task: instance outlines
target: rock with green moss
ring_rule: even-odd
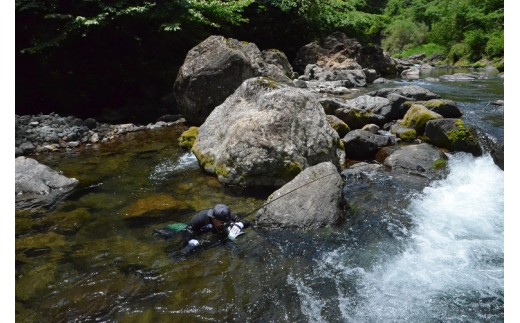
[[[408,142],[414,141],[417,137],[417,133],[415,129],[409,128],[402,125],[402,120],[398,120],[390,129],[390,133],[394,134],[403,141]]]
[[[337,224],[344,220],[344,216],[341,210],[341,193],[343,181],[338,171],[337,167],[330,162],[325,162],[305,169],[300,173],[291,181],[269,196],[268,202],[274,201],[257,211],[257,225],[263,227],[313,229],[325,226]],[[282,196],[283,197],[275,201],[274,200]],[[294,191],[296,187],[298,190]]]
[[[470,153],[476,156],[480,156],[482,153],[482,149],[475,129],[466,126],[461,119],[447,118],[446,119],[432,120],[426,124],[425,136],[429,138],[429,142],[435,146],[447,149],[451,151],[461,151]]]
[[[189,129],[183,132],[179,138],[179,146],[186,149],[191,149],[195,141],[198,134],[198,127],[190,127]]]
[[[434,99],[427,101],[405,102],[404,104],[407,110],[414,104],[419,104],[424,106],[428,109],[432,111],[441,115],[446,118],[458,118],[462,116],[462,113],[455,102],[451,100],[443,99]]]
[[[192,151],[205,171],[218,177],[219,181],[224,184],[246,186],[281,186],[294,178],[298,172],[310,166],[329,160],[339,166],[339,135],[329,124],[322,108],[314,95],[308,91],[283,84],[268,78],[260,77],[247,80],[221,105],[216,108],[201,126]]]
[[[326,115],[327,120],[330,126],[337,132],[340,137],[344,137],[350,130],[349,126],[344,122],[340,119],[333,115]]]
[[[422,105],[417,104],[413,104],[408,110],[405,115],[401,123],[402,126],[408,128],[415,129],[417,134],[421,135],[424,131],[428,121],[442,118],[440,114],[434,112],[428,109]]]

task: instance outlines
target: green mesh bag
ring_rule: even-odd
[[[176,233],[177,233],[183,230],[187,227],[187,224],[183,223],[175,223],[168,225],[166,228]]]

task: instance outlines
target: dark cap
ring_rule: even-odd
[[[213,217],[218,220],[226,222],[231,220],[231,213],[229,207],[223,204],[216,204],[209,214],[210,217]]]

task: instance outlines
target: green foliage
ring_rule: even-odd
[[[316,28],[318,34],[325,35],[338,30],[343,31],[352,36],[363,38],[367,31],[378,21],[378,16],[362,10],[368,4],[363,0],[277,0],[272,0],[268,3],[286,12],[291,12]]]
[[[426,58],[427,57],[431,57],[434,55],[441,55],[445,53],[446,52],[446,48],[437,44],[433,43],[429,43],[421,45],[420,45],[416,47],[408,49],[402,52],[395,55],[395,57],[402,58],[406,58],[415,55],[424,54]]]
[[[488,37],[483,30],[478,29],[467,31],[464,35],[464,42],[469,49],[470,59],[473,61],[479,60],[484,53],[487,41],[488,41]]]
[[[395,51],[416,47],[421,44],[434,43],[446,48],[456,63],[461,58],[467,61],[474,62],[482,58],[491,58],[503,55],[503,40],[504,8],[503,1],[497,0],[406,0],[389,0],[385,12],[385,16],[391,22],[385,27],[383,44],[386,44],[385,48]],[[427,26],[419,31],[403,30],[407,28],[417,28],[417,26]],[[412,36],[415,32],[418,36]],[[457,48],[451,49],[452,45]]]
[[[448,61],[451,65],[459,61],[464,59],[468,59],[468,58],[470,54],[470,48],[464,43],[459,43],[452,46],[449,53],[448,54]]]
[[[504,33],[505,32],[501,31],[500,32],[496,32],[490,35],[485,48],[485,52],[488,57],[493,58],[498,57],[502,57],[504,54]]]
[[[408,19],[402,20],[395,20],[389,24],[384,33],[385,38],[382,44],[385,50],[391,53],[397,53],[417,46],[424,43],[427,33],[427,26],[423,23],[417,23]]]

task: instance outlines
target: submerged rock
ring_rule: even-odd
[[[123,217],[126,220],[155,220],[159,219],[162,221],[167,221],[181,214],[185,214],[194,210],[187,203],[178,200],[166,194],[159,194],[140,199],[129,207]]]
[[[317,228],[329,225],[339,224],[344,220],[343,216],[341,200],[341,192],[343,181],[336,167],[330,162],[324,162],[306,169],[297,176],[291,181],[269,196],[267,203],[272,202],[259,210],[257,213],[257,225],[264,227],[287,228],[310,229]]]
[[[217,107],[200,127],[198,136],[192,149],[200,164],[207,172],[218,176],[218,180],[223,184],[246,186],[282,186],[291,180],[305,168],[327,161],[339,166],[339,150],[341,146],[338,134],[328,123],[324,112],[316,98],[309,91],[284,85],[267,78],[260,77],[247,80],[221,105]]]

